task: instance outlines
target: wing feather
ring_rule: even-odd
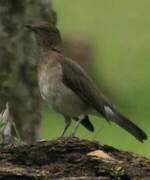
[[[86,103],[92,108],[102,115],[105,116],[105,108],[104,110],[105,105],[107,105],[111,106],[111,105],[108,100],[98,89],[92,80],[82,68],[78,64],[71,60],[66,58],[62,61],[61,59],[60,62],[62,64],[63,74],[63,83],[71,89]]]

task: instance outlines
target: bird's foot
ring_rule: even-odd
[[[75,133],[71,133],[69,137],[70,138],[76,138]]]

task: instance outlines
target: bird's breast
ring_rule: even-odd
[[[39,72],[39,85],[42,98],[46,101],[47,101],[50,106],[55,110],[63,114],[71,117],[75,117],[80,115],[84,112],[87,111],[87,107],[85,103],[78,97],[79,96],[74,92],[68,87],[64,84],[62,78],[63,78],[63,74],[62,69],[60,64],[51,65],[52,66],[43,65],[43,67]]]
[[[56,62],[50,62],[47,64],[42,64],[42,65],[39,70],[38,75],[39,85],[42,98],[47,101],[50,105],[53,105],[56,99],[58,93],[59,87],[60,81],[61,83],[62,76],[62,72],[61,67],[60,65],[55,63]]]

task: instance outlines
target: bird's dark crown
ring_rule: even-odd
[[[26,26],[27,28],[35,33],[38,43],[41,47],[46,48],[50,48],[54,46],[57,46],[61,44],[61,37],[59,31],[55,26],[50,24],[50,23],[43,21],[39,22],[36,22],[31,24],[27,24]]]
[[[39,21],[41,22],[36,22],[29,24],[26,25],[27,28],[36,33],[43,32],[41,31],[46,32],[59,32],[57,28],[53,25],[50,24],[50,23],[43,21]]]

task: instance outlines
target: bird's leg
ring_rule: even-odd
[[[70,125],[71,123],[71,118],[64,116],[65,122],[65,126],[62,132],[60,137],[64,137],[65,133]]]
[[[81,118],[79,118],[72,133],[71,136],[72,137],[74,137],[80,124],[83,119]]]

